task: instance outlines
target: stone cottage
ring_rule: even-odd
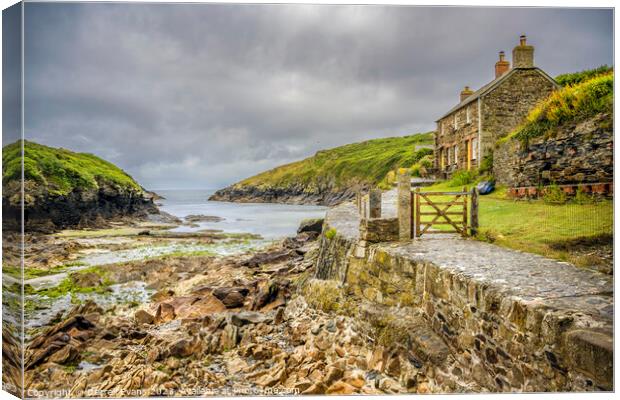
[[[548,74],[534,65],[534,47],[526,43],[526,35],[521,35],[519,44],[513,49],[512,55],[513,67],[505,58],[505,54],[502,50],[495,65],[495,79],[474,92],[467,85],[460,93],[460,102],[437,120],[437,130],[435,136],[435,169],[440,177],[449,177],[455,170],[475,168],[480,165],[482,158],[491,152],[496,141],[518,126],[537,103],[546,98],[559,86]]]

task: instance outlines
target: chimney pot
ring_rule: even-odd
[[[525,36],[524,34],[520,36],[520,44],[521,46],[525,46],[526,44],[526,38],[527,40],[526,34]]]
[[[510,64],[509,62],[505,60],[505,55],[504,51],[500,51],[499,54],[499,61],[496,62],[495,67],[495,78],[497,79],[510,70]]]

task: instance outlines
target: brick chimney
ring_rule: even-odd
[[[525,35],[521,35],[519,45],[514,48],[512,56],[513,60],[513,68],[534,68],[534,47],[525,43],[527,39]]]
[[[497,79],[510,70],[510,64],[509,62],[505,60],[505,52],[500,50],[499,55],[499,61],[496,62],[495,67],[495,78]]]
[[[465,86],[465,87],[460,93],[460,100],[461,102],[474,93],[474,91],[470,89],[470,87],[469,86]]]

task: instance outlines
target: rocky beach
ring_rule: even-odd
[[[220,232],[170,233],[171,223],[140,221],[119,223],[113,228],[66,231],[54,234],[28,236],[26,240],[26,308],[25,390],[30,397],[91,397],[253,394],[334,394],[428,392],[434,390],[424,376],[423,358],[409,354],[381,330],[381,324],[358,318],[353,309],[359,306],[334,284],[314,279],[322,222],[315,219],[303,222],[296,236],[276,241],[265,241],[253,235],[231,235]],[[105,260],[130,259],[139,248],[143,254],[131,261],[106,263]],[[177,249],[163,256],[152,250],[163,247]],[[57,265],[73,265],[65,270]]]

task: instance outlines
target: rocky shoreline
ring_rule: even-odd
[[[99,188],[73,191],[67,195],[55,195],[48,193],[32,182],[27,180],[24,190],[24,218],[25,230],[37,232],[51,232],[68,228],[89,228],[106,226],[107,221],[128,218],[146,219],[150,215],[159,214],[159,210],[153,201],[158,197],[150,192],[129,188],[123,188],[102,182]],[[7,185],[3,197],[3,227],[8,230],[19,230],[21,215],[21,189],[18,184]]]
[[[251,186],[244,186],[234,185],[219,190],[212,195],[209,199],[211,201],[220,201],[246,203],[275,203],[305,205],[333,206],[353,199],[358,190],[364,190],[363,187],[338,190],[333,189],[311,190],[303,186],[293,186],[285,188],[275,187],[266,188]]]
[[[445,356],[430,343],[423,354],[414,355],[401,345],[379,310],[369,309],[334,283],[315,279],[321,221],[313,220],[303,223],[296,237],[285,239],[268,247],[233,256],[177,255],[103,265],[92,271],[86,270],[69,273],[71,284],[77,291],[102,290],[102,296],[113,286],[144,285],[150,295],[143,301],[128,301],[111,304],[88,300],[62,310],[45,326],[34,331],[26,345],[26,392],[29,397],[120,397],[139,396],[309,394],[353,394],[422,393],[439,391],[424,360]],[[111,234],[74,240],[31,238],[29,247],[46,247],[53,242],[57,252],[69,261],[77,246],[94,245],[100,250],[106,246],[129,246]],[[138,240],[156,241],[158,230],[134,237]],[[452,383],[457,391],[469,390],[474,383]],[[210,233],[205,240],[213,244],[225,238]]]

